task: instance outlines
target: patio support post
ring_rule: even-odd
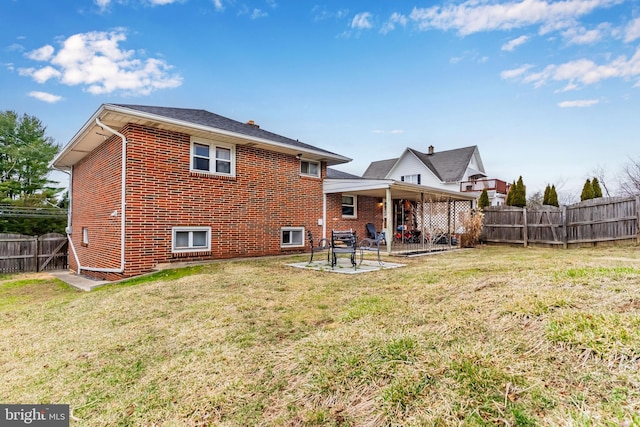
[[[322,238],[326,239],[327,237],[327,224],[326,226],[327,220],[327,194],[323,192],[323,209],[322,216],[323,220],[322,221]]]
[[[391,246],[393,238],[393,222],[394,224],[393,215],[393,209],[391,192],[391,188],[386,188],[386,217],[387,219],[385,235],[386,239],[387,253],[391,255]]]
[[[420,238],[421,242],[421,247],[424,251],[425,247],[425,238],[426,234],[424,216],[424,194],[422,191],[420,194],[420,200],[421,230]]]

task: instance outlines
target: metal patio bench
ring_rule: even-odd
[[[310,230],[306,232],[310,243],[311,249],[311,257],[309,263],[310,265],[313,261],[314,255],[317,252],[327,252],[327,262],[330,263],[330,245],[328,240],[324,238],[318,240],[317,245],[314,245],[314,240],[312,232]]]
[[[357,266],[356,258],[357,240],[356,234],[353,230],[343,231],[332,230],[331,239],[331,256],[330,258],[332,269],[337,265],[337,256],[340,254],[346,254],[350,256],[351,263],[355,270]]]

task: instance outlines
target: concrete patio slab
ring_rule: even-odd
[[[385,262],[380,264],[376,261],[365,260],[354,269],[349,260],[345,258],[338,258],[338,264],[332,269],[330,263],[325,259],[314,261],[311,263],[305,262],[286,264],[286,265],[297,268],[312,270],[346,274],[356,274],[402,267],[406,265],[404,264]]]

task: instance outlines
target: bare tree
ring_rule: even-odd
[[[539,190],[535,192],[532,195],[527,198],[527,207],[534,208],[538,208],[543,206],[543,193]]]
[[[619,182],[620,190],[622,194],[631,196],[640,194],[640,159],[635,159],[629,158],[629,162],[623,166],[622,172],[619,178]]]
[[[598,165],[590,172],[589,177],[593,178],[597,178],[599,184],[603,191],[603,197],[610,197],[611,193],[607,184],[608,180],[606,178],[605,169],[603,165]]]
[[[554,184],[558,195],[558,200],[560,205],[570,205],[579,201],[580,199],[580,195],[579,191],[575,189],[571,190],[571,189],[568,190],[565,188],[567,184],[567,178],[558,178],[556,183]]]

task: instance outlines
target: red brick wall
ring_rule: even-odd
[[[327,233],[329,238],[332,229],[339,230],[346,230],[351,229],[355,231],[359,240],[368,237],[366,230],[366,224],[370,222],[374,224],[378,232],[382,231],[383,211],[380,198],[376,198],[360,196],[357,197],[357,218],[348,218],[342,217],[342,194],[329,194],[327,197]]]
[[[72,242],[82,266],[116,269],[120,267],[120,238],[121,178],[121,146],[120,139],[112,137],[100,146],[90,155],[86,157],[73,168],[72,179]],[[69,255],[70,269],[77,271],[78,267],[72,251]],[[82,245],[82,228],[88,228],[88,245]],[[110,215],[115,211],[119,213],[117,217]]]
[[[111,280],[147,272],[157,264],[175,261],[200,260],[271,255],[309,250],[304,248],[280,248],[280,229],[284,226],[297,226],[321,234],[317,222],[322,216],[322,179],[299,176],[299,160],[293,156],[240,145],[236,146],[236,175],[233,179],[190,172],[190,139],[189,135],[129,124],[121,132],[127,137],[126,246],[126,269],[124,275],[83,272]],[[73,241],[82,265],[96,267],[119,267],[120,217],[109,217],[114,210],[120,210],[120,138],[113,137],[75,166],[73,177]],[[172,229],[176,226],[210,226],[212,231],[211,252],[177,255],[171,253]],[[81,246],[81,226],[89,226],[90,242],[86,248]],[[354,223],[364,232],[365,218],[360,216]],[[323,163],[322,176],[326,175],[326,167]]]

